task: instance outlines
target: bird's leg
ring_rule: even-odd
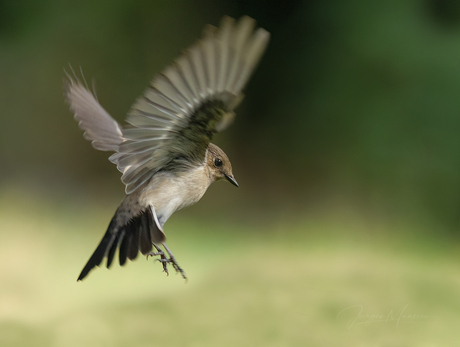
[[[158,251],[154,252],[151,252],[147,254],[147,260],[149,256],[160,256],[160,259],[156,259],[161,262],[163,267],[163,271],[169,276],[169,273],[167,268],[167,264],[168,260],[164,253],[162,249],[160,248],[155,244],[153,244],[155,248]]]
[[[171,263],[176,272],[179,272],[184,279],[187,280],[187,279],[186,275],[184,271],[179,265],[175,259],[175,258],[170,250],[166,245],[167,244],[163,243],[162,244],[169,256],[169,258],[166,262]]]
[[[180,267],[171,251],[170,250],[166,245],[167,244],[163,243],[162,244],[166,251],[169,256],[169,258],[165,255],[164,251],[156,245],[154,244],[155,249],[156,248],[157,252],[151,252],[146,256],[160,256],[160,259],[156,259],[162,263],[164,272],[169,276],[169,272],[167,268],[167,264],[171,264],[175,270],[176,272],[180,273],[183,278],[187,279],[186,275],[183,269]]]

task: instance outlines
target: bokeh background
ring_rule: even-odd
[[[49,0],[1,0],[0,11],[0,346],[460,346],[460,255],[460,2],[452,0],[367,1],[363,0],[312,1],[144,0],[76,1]],[[214,139],[230,156],[240,189],[224,183],[214,184],[198,204],[176,214],[166,224],[168,243],[189,277],[187,284],[175,273],[166,278],[159,264],[139,258],[126,266],[95,269],[86,280],[77,284],[76,277],[101,238],[124,193],[119,174],[104,152],[97,152],[83,138],[62,96],[63,69],[81,67],[87,80],[94,80],[100,102],[120,123],[135,98],[141,93],[152,77],[199,37],[205,24],[217,25],[223,15],[252,17],[273,36],[260,65],[246,89],[246,97],[231,128]]]

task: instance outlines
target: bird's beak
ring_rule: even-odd
[[[229,175],[225,175],[225,177],[229,182],[237,187],[239,187],[238,183],[237,182],[234,177]]]

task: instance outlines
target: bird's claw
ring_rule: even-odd
[[[186,280],[188,280],[184,271],[179,265],[173,255],[169,252],[169,259],[162,250],[157,248],[157,252],[151,252],[147,254],[147,259],[151,256],[160,256],[160,258],[155,260],[157,260],[162,264],[163,268],[163,273],[164,271],[168,277],[169,273],[167,265],[171,264],[174,269],[177,273],[180,273],[182,277]]]
[[[164,257],[165,257],[164,254],[164,252],[160,251],[162,252],[151,252],[146,255],[147,261],[149,257],[159,256]]]

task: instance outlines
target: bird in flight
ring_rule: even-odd
[[[227,155],[218,147],[210,142],[214,134],[227,128],[234,119],[234,110],[243,99],[242,90],[259,61],[269,41],[269,33],[261,28],[256,29],[254,20],[246,16],[236,21],[229,17],[224,17],[219,28],[207,25],[202,37],[161,73],[154,78],[143,94],[133,104],[126,118],[128,125],[122,126],[108,114],[88,87],[75,76],[68,75],[64,88],[65,97],[86,139],[90,141],[95,149],[116,152],[109,158],[122,174],[121,180],[125,185],[126,196],[116,211],[103,238],[78,277],[78,281],[84,279],[93,268],[107,258],[107,269],[112,264],[117,248],[120,266],[136,258],[139,252],[147,256],[157,256],[167,274],[169,264],[186,279],[185,273],[165,243],[164,224],[173,213],[199,201],[213,181],[224,179],[238,187]]]

